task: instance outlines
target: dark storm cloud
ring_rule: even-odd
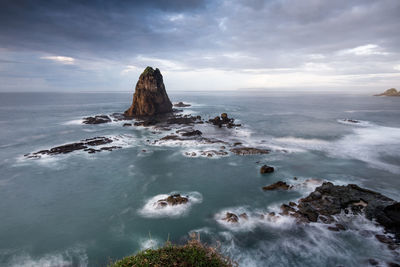
[[[378,75],[380,81],[389,75],[392,83],[400,69],[400,16],[400,0],[337,0],[333,1],[317,0],[218,0],[99,1],[78,1],[74,0],[46,1],[7,1],[0,1],[0,73],[3,77],[22,68],[12,61],[25,62],[24,70],[27,74],[43,78],[43,74],[37,70],[39,65],[47,71],[45,81],[60,74],[84,79],[79,70],[92,80],[105,76],[115,80],[120,79],[118,75],[136,71],[149,64],[157,65],[168,71],[183,72],[211,69],[228,72],[262,75],[300,73],[314,75],[325,75],[321,81],[329,80],[329,75],[337,80],[348,82],[350,78],[356,83],[357,75],[372,75],[361,79],[371,81]],[[271,81],[258,76],[260,83]],[[53,64],[63,64],[56,69]],[[252,82],[258,79],[248,78]],[[76,70],[71,71],[72,64]]]
[[[70,53],[77,50],[85,50],[91,53],[100,52],[104,55],[104,51],[112,53],[128,46],[132,49],[139,52],[148,50],[150,44],[158,40],[153,24],[157,21],[158,17],[164,13],[185,12],[193,12],[204,6],[204,2],[197,0],[187,0],[171,1],[167,0],[151,1],[69,1],[12,1],[2,1],[0,5],[0,42],[2,46],[12,49],[20,48],[25,49],[32,49],[42,51],[58,51],[63,50]]]

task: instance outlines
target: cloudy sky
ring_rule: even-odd
[[[148,65],[160,68],[168,90],[336,90],[366,92],[379,91],[392,87],[400,88],[400,0],[214,0],[145,0],[121,1],[101,0],[93,1],[61,0],[57,1],[37,0],[0,0],[0,91],[131,91],[141,71]]]

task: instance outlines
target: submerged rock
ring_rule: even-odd
[[[343,119],[344,122],[357,123],[355,124],[360,123],[360,121],[351,119]]]
[[[261,174],[270,173],[274,172],[274,168],[270,166],[266,165],[264,165],[260,168],[260,172]]]
[[[266,154],[270,153],[270,150],[264,149],[255,148],[249,147],[240,147],[238,148],[234,148],[230,149],[231,152],[238,155],[251,155],[262,154]]]
[[[82,123],[87,124],[99,124],[111,122],[111,118],[106,115],[97,115],[93,117],[89,117],[83,118],[83,119]]]
[[[182,102],[178,102],[180,103],[176,103],[172,106],[177,107],[187,107],[192,106],[190,104],[186,104]]]
[[[172,104],[166,92],[165,87],[163,82],[163,78],[159,69],[157,67],[155,70],[151,67],[147,67],[144,71],[140,76],[136,86],[132,104],[130,108],[126,110],[124,114],[131,117],[138,116],[151,116],[164,113],[172,112]]]
[[[281,190],[287,190],[291,187],[285,182],[281,181],[279,181],[275,183],[267,186],[265,186],[261,189],[268,191],[280,189]]]

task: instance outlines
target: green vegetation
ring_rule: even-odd
[[[148,249],[138,253],[138,254],[126,257],[112,264],[111,267],[144,267],[157,266],[161,267],[168,266],[182,266],[189,267],[194,266],[199,267],[203,266],[206,267],[226,267],[237,266],[227,258],[218,253],[215,248],[209,247],[204,245],[200,242],[193,238],[187,244],[180,246],[173,245],[168,242],[165,246],[158,249]]]
[[[152,68],[153,67],[147,66],[145,70],[143,71],[142,75],[151,74],[152,74],[156,71]]]

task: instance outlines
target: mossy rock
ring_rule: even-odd
[[[143,71],[141,75],[153,75],[158,72],[159,74],[160,72],[158,68],[154,69],[152,67],[148,66],[147,66],[145,70]]]
[[[172,245],[168,243],[163,247],[156,249],[148,249],[138,253],[138,254],[126,257],[112,264],[110,267],[139,267],[162,266],[203,267],[224,267],[237,266],[227,258],[218,253],[215,248],[205,246],[196,240],[190,240],[187,244],[180,246]]]

